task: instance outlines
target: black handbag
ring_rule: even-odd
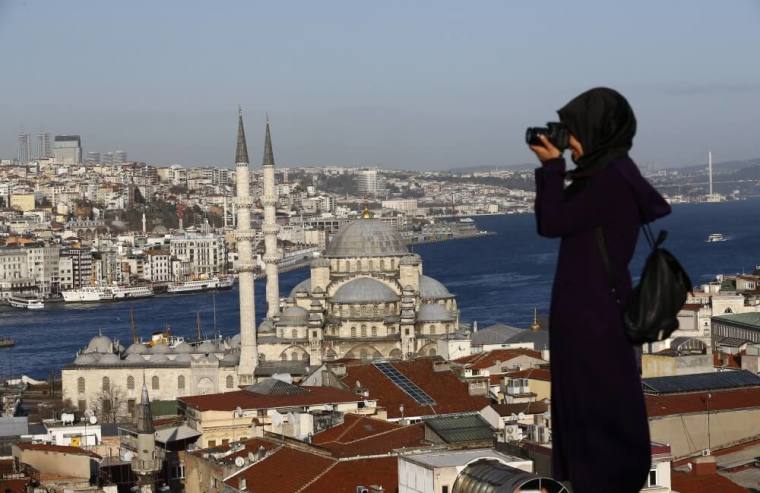
[[[633,344],[639,344],[660,341],[668,338],[679,326],[677,315],[683,306],[692,287],[689,276],[674,256],[668,251],[661,247],[667,236],[667,232],[663,230],[655,238],[647,223],[641,227],[651,249],[642,272],[639,283],[633,290],[630,297],[624,307],[617,290],[617,283],[610,261],[602,227],[596,227],[596,236],[611,291],[616,301],[621,307],[624,329],[627,337]]]

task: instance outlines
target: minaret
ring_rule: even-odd
[[[142,232],[144,236],[146,233],[146,216],[144,211],[142,214]]]
[[[241,345],[240,360],[238,368],[238,385],[249,385],[253,383],[254,371],[258,363],[258,352],[256,338],[254,291],[254,272],[255,266],[252,256],[252,241],[256,234],[251,228],[250,210],[253,204],[249,189],[249,162],[241,109],[239,115],[236,155],[235,159],[236,167],[236,190],[237,220],[236,239],[238,255],[240,326]]]
[[[153,493],[155,483],[155,476],[162,468],[163,456],[162,451],[156,448],[152,415],[147,386],[143,381],[141,401],[136,414],[136,431],[137,435],[135,455],[131,463],[132,470],[138,477],[138,493]]]
[[[265,254],[263,258],[265,263],[266,279],[267,318],[273,318],[279,311],[279,294],[278,263],[279,257],[277,247],[277,236],[278,228],[276,222],[276,204],[277,200],[275,187],[274,168],[275,164],[271,140],[269,120],[267,116],[264,152],[262,163],[263,171],[263,196],[261,201],[264,209],[264,219],[262,227],[265,244]]]

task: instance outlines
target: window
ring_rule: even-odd
[[[102,380],[102,389],[104,392],[108,392],[110,389],[110,381],[109,377],[103,377]]]
[[[296,352],[292,352],[291,355],[291,361],[296,361],[298,358],[298,356]]]
[[[365,360],[368,358],[368,352],[366,349],[362,348],[360,351],[360,359]]]
[[[295,339],[298,338],[298,334],[297,329],[292,329],[291,334],[291,338]]]
[[[411,329],[407,328],[405,330],[405,335],[408,335],[406,336],[410,335],[410,330]]]
[[[85,380],[83,377],[79,377],[77,382],[78,392],[81,393],[85,393]]]
[[[184,390],[185,388],[185,378],[183,375],[179,375],[178,378],[177,386],[178,390]]]
[[[447,486],[443,486],[442,489],[441,493],[449,493],[449,487]]]
[[[134,390],[135,386],[135,381],[133,376],[128,376],[127,381],[127,388],[130,390]]]
[[[316,338],[318,337],[317,332],[318,331],[313,331],[312,334],[312,338]]]
[[[224,445],[228,445],[229,443],[229,439],[222,439],[222,443],[223,447]]]
[[[211,448],[215,447],[216,445],[216,440],[209,440],[208,443],[208,447]]]
[[[233,388],[234,380],[233,382],[233,377],[230,375],[229,374],[226,378],[226,388],[230,389]]]
[[[353,326],[351,328],[351,337],[354,338],[356,337],[356,328],[357,327]]]
[[[286,353],[282,352],[280,357],[281,361],[285,361],[287,360],[287,356]]]
[[[134,415],[135,407],[136,403],[135,399],[129,399],[127,402],[127,408],[128,412],[130,415]]]
[[[78,410],[83,413],[86,409],[87,408],[86,401],[84,400],[79,400],[78,403]]]
[[[152,383],[152,389],[154,390],[158,390],[159,388],[159,377],[157,376],[153,376],[151,381]]]
[[[437,330],[436,324],[435,326],[434,324],[430,326],[430,334],[436,334]]]
[[[302,360],[307,361],[309,358],[308,354],[309,353],[305,352],[303,353],[302,354]]]
[[[377,327],[373,326],[371,329],[371,333],[372,337],[377,337]]]
[[[367,329],[366,325],[362,325],[361,328],[361,337],[366,337],[367,335]]]
[[[657,484],[657,469],[653,469],[649,471],[649,473],[646,486],[649,487],[658,485]]]

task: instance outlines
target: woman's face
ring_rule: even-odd
[[[584,155],[582,144],[570,133],[569,140],[569,146],[571,150],[572,154],[572,158],[574,162],[577,162],[580,157]]]

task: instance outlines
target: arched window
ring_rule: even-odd
[[[380,262],[380,269],[383,271],[387,270],[386,269],[386,263],[385,259],[381,259]]]
[[[159,377],[157,376],[153,376],[151,381],[152,383],[152,389],[154,390],[158,390],[159,388]]]
[[[128,376],[127,381],[127,389],[130,390],[134,390],[135,386],[135,381],[133,376]]]
[[[362,348],[360,351],[360,358],[361,360],[365,360],[368,359],[368,352],[366,349]]]
[[[80,393],[85,393],[85,380],[83,377],[79,377],[77,381],[77,386],[79,394]]]
[[[178,390],[184,390],[185,388],[185,378],[183,375],[179,375],[178,377],[178,381],[177,386]]]
[[[436,334],[437,330],[436,324],[435,326],[434,324],[430,326],[430,334]]]
[[[280,357],[281,361],[286,361],[287,359],[287,354],[284,352],[282,352]]]
[[[291,334],[291,338],[294,339],[298,338],[298,333],[297,329],[292,329]]]
[[[371,332],[372,337],[377,337],[377,327],[373,326],[372,325]]]
[[[366,325],[362,325],[361,328],[361,337],[366,337],[367,335],[367,329]]]
[[[291,353],[291,359],[292,361],[296,361],[298,359],[298,355],[295,351]]]
[[[305,353],[302,353],[302,360],[307,361],[309,358],[309,356],[307,352],[303,352]]]
[[[110,389],[110,380],[108,376],[102,378],[102,389],[104,392],[108,392]]]
[[[432,347],[429,351],[429,356],[436,356],[436,354],[437,354],[435,349],[433,348]]]
[[[350,331],[351,335],[352,338],[356,337],[356,327],[354,326],[352,326]]]
[[[226,388],[228,389],[232,389],[234,384],[233,377],[230,375],[229,374],[226,378]]]

